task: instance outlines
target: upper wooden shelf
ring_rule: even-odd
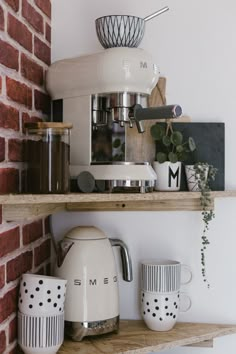
[[[63,354],[83,353],[96,354],[112,353],[113,354],[142,354],[174,348],[174,347],[198,344],[197,346],[213,346],[213,342],[210,341],[217,337],[235,333],[236,333],[236,325],[230,325],[207,324],[191,323],[177,323],[171,331],[163,332],[157,332],[149,330],[145,325],[143,321],[135,320],[128,321],[121,321],[120,326],[120,330],[118,334],[110,334],[93,337],[88,337],[79,342],[74,342],[66,339],[58,353]]]
[[[58,194],[16,194],[0,195],[0,206],[2,204],[3,220],[8,221],[25,219],[34,217],[38,217],[52,214],[58,211],[67,210],[90,211],[169,211],[184,210],[188,211],[195,210],[201,210],[200,201],[200,192],[153,192],[151,193],[94,193],[86,194],[80,193]],[[236,191],[215,191],[211,192],[212,200],[211,208],[214,208],[214,198],[236,197]]]

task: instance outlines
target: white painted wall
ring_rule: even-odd
[[[235,115],[236,49],[236,23],[235,18],[236,4],[235,0],[178,0],[159,1],[151,0],[144,1],[130,0],[86,0],[53,0],[52,39],[52,61],[98,51],[102,49],[96,37],[94,21],[97,17],[110,14],[129,14],[143,17],[166,5],[170,6],[170,11],[146,24],[145,36],[142,42],[141,47],[152,53],[161,70],[161,74],[167,78],[167,103],[180,103],[186,115],[190,115],[193,121],[225,122],[226,134],[226,189],[236,189],[235,172],[235,139],[236,119]],[[124,240],[128,245],[133,259],[134,277],[133,283],[126,283],[120,279],[121,318],[140,319],[138,302],[139,294],[139,276],[138,271],[139,261],[144,258],[163,257],[176,259],[191,266],[194,276],[192,283],[183,289],[192,297],[192,307],[189,312],[179,315],[179,321],[236,323],[236,259],[235,255],[236,245],[235,231],[236,227],[236,199],[217,199],[215,211],[216,218],[211,225],[209,236],[211,242],[207,256],[207,269],[212,289],[208,290],[202,280],[200,269],[200,254],[201,216],[200,212],[150,212],[64,213],[56,215],[53,219],[54,229],[58,239],[73,226],[90,224],[101,228],[110,237],[118,237]],[[236,346],[236,335],[216,339],[214,349],[182,348],[170,350],[164,353],[215,354],[235,354]]]

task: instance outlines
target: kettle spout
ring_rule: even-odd
[[[123,275],[123,279],[128,282],[131,282],[133,279],[133,275],[131,258],[129,254],[128,248],[124,242],[122,240],[118,239],[109,239],[110,242],[112,246],[119,246],[120,248],[120,252],[122,264]]]

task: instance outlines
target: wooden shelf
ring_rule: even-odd
[[[153,192],[151,193],[94,193],[86,194],[80,193],[58,194],[42,194],[38,195],[26,194],[18,194],[0,195],[0,206],[2,204],[3,220],[7,221],[27,219],[28,218],[45,216],[59,211],[66,210],[91,211],[169,211],[184,210],[188,211],[197,210],[201,210],[200,201],[200,192]],[[236,197],[236,191],[215,191],[211,192],[212,200],[211,208],[214,208],[214,198]]]
[[[120,326],[120,330],[118,334],[110,334],[94,337],[88,337],[79,342],[74,342],[67,339],[63,344],[58,353],[59,354],[87,353],[92,354],[102,354],[106,353],[119,354],[142,354],[169,349],[180,346],[192,345],[199,344],[196,346],[209,346],[212,340],[217,337],[236,333],[236,325],[201,324],[197,323],[177,323],[175,327],[170,331],[166,332],[157,332],[149,330],[145,325],[143,321],[132,320],[128,321],[121,321]]]

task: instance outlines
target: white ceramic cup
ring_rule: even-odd
[[[188,311],[191,307],[191,298],[186,294],[178,292],[180,291],[169,293],[164,293],[160,294],[151,292],[141,291],[141,314],[144,321],[148,328],[155,331],[168,331],[172,329],[176,323],[178,318],[179,311],[184,312]]]
[[[64,338],[64,312],[57,315],[49,316],[32,316],[23,314],[18,310],[18,343],[21,348],[25,354],[56,354],[63,342]]]
[[[66,286],[67,280],[55,277],[27,273],[22,275],[19,294],[18,307],[20,312],[32,316],[54,315],[61,314],[64,310],[64,306],[66,291]]]
[[[185,285],[190,283],[192,279],[192,273],[190,267],[186,265],[174,260],[160,259],[154,260],[147,260],[141,262],[141,289],[146,291],[163,293],[170,292],[178,291],[181,285]],[[185,275],[185,279],[183,279],[183,274]]]
[[[181,162],[172,163],[168,161],[161,163],[154,161],[153,164],[153,168],[157,175],[157,179],[155,185],[155,189],[161,191],[177,191],[180,189],[181,175],[181,169],[182,165]]]

